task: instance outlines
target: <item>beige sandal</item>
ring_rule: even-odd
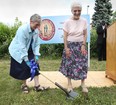
[[[81,85],[82,91],[84,93],[88,93],[88,89],[85,85]]]
[[[68,92],[73,91],[73,88],[67,88],[67,90]]]

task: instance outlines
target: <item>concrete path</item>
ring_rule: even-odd
[[[115,85],[116,86],[111,79],[105,77],[105,71],[89,71],[88,74],[88,78],[87,76],[86,83],[87,87],[102,87],[107,86],[107,87]],[[41,73],[51,80],[58,83],[64,87],[65,88],[67,88],[67,80],[63,74],[62,74],[58,71],[41,71]],[[57,88],[56,86],[44,77],[41,75],[39,76],[40,84],[40,85],[45,86],[50,86],[50,88]],[[80,85],[80,80],[78,81],[72,80],[73,88],[81,86]],[[28,78],[27,83],[30,87],[33,86],[34,86],[34,81],[29,82],[30,78],[29,80]]]

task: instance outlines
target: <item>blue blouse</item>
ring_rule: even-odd
[[[40,46],[39,33],[38,29],[37,29],[33,31],[31,30],[30,25],[31,24],[27,24],[23,25],[20,27],[19,28],[16,33],[16,34],[11,43],[9,47],[9,52],[12,58],[13,57],[17,62],[22,63],[22,62],[24,59],[24,58],[28,56],[28,50],[32,39],[33,39],[32,46],[32,48],[34,55],[40,56],[39,50]]]

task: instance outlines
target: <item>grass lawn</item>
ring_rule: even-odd
[[[9,65],[10,61],[7,59],[5,60],[0,60],[0,105],[116,105],[116,88],[115,86],[109,87],[98,88],[96,87],[89,87],[89,93],[88,100],[82,95],[80,87],[79,88],[75,88],[75,91],[79,93],[79,95],[76,99],[72,101],[70,100],[66,100],[66,97],[64,93],[59,89],[51,89],[45,92],[38,92],[38,93],[33,91],[32,88],[29,94],[23,94],[20,89],[21,82],[14,79],[9,76]],[[54,60],[45,59],[41,59],[40,62],[41,70],[44,71],[53,71],[58,70],[61,61],[60,59]],[[91,61],[91,65],[90,70],[105,70],[105,66],[106,62],[99,62],[95,59],[92,59]]]
[[[59,70],[60,62],[61,64],[61,59],[51,59],[53,60],[45,59],[41,59],[40,62],[40,66],[42,71],[58,71]],[[91,59],[90,62],[90,69],[88,70],[95,71],[105,71],[106,65],[106,61],[103,61],[99,62],[95,59]]]

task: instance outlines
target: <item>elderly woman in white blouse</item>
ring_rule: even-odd
[[[80,3],[76,2],[73,2],[71,6],[71,11],[73,15],[72,17],[65,21],[63,29],[64,33],[64,48],[62,58],[61,66],[59,71],[67,77],[68,83],[68,91],[73,91],[73,87],[71,81],[71,79],[77,80],[81,80],[82,93],[83,92],[88,93],[88,90],[85,84],[85,80],[87,77],[88,65],[87,60],[88,62],[86,47],[87,31],[87,22],[85,18],[80,17],[82,9],[82,5]]]

